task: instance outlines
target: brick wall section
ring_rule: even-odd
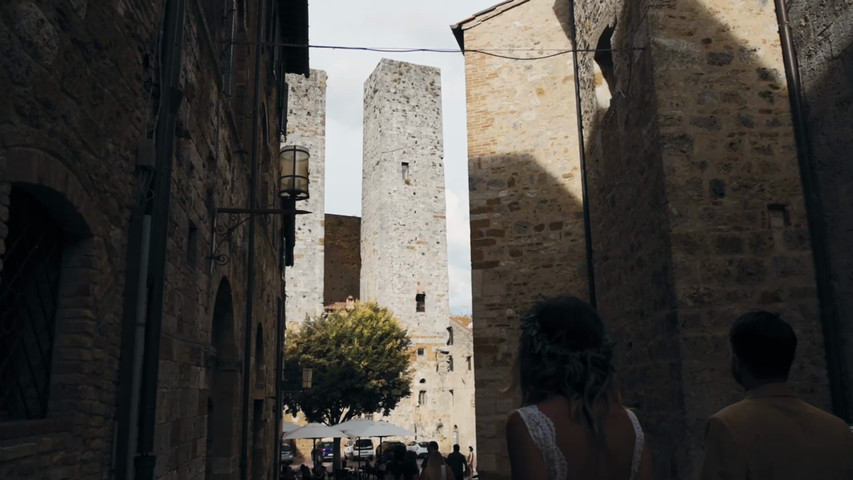
[[[569,292],[586,298],[587,292],[580,175],[574,108],[574,79],[570,54],[545,60],[515,61],[469,52],[466,57],[469,175],[474,335],[474,351],[479,367],[476,372],[478,468],[491,478],[505,478],[509,473],[504,434],[506,415],[520,404],[519,392],[502,393],[512,375],[511,363],[517,349],[518,319],[537,297]],[[536,48],[550,49],[571,48],[552,7],[553,1],[512,2],[464,26],[466,49]],[[546,55],[546,51],[520,52],[518,56]]]
[[[0,192],[7,192],[9,181],[40,185],[56,192],[78,217],[87,237],[68,246],[63,266],[48,419],[0,426],[0,478],[31,478],[35,473],[52,478],[102,479],[111,475],[117,397],[121,323],[128,224],[138,182],[134,172],[137,144],[154,125],[148,93],[156,79],[156,46],[162,2],[126,2],[118,9],[78,2],[71,6],[47,6],[43,2],[15,1],[0,8],[2,64],[0,84],[12,86],[0,110],[6,122],[0,129]],[[188,1],[180,82],[183,98],[176,130],[163,323],[155,437],[156,478],[195,479],[205,478],[208,400],[212,370],[211,319],[216,289],[222,276],[230,279],[234,294],[235,336],[242,359],[247,244],[245,224],[218,253],[229,253],[231,262],[221,267],[208,262],[213,207],[246,207],[247,201],[250,139],[237,133],[248,123],[231,111],[235,106],[219,95],[222,26],[205,24],[203,4]],[[272,409],[276,298],[279,294],[278,223],[257,227],[255,311],[251,331],[255,353],[255,331],[262,328],[264,359],[252,358],[252,369],[253,397],[263,399],[265,413]],[[272,414],[264,417],[265,443],[248,459],[266,473],[273,452]],[[270,119],[268,131],[261,133],[260,159],[272,159],[278,153],[278,138]],[[262,203],[272,201],[278,162],[263,172],[258,196]],[[232,425],[232,469],[237,462],[240,428],[239,420]],[[274,118],[272,95],[261,107],[261,117]],[[254,368],[262,359],[267,368]],[[239,379],[232,389],[241,390]]]
[[[578,53],[598,306],[617,344],[617,364],[626,404],[637,408],[657,457],[655,468],[659,478],[690,478],[698,463],[705,418],[742,395],[729,375],[727,332],[736,315],[759,307],[782,312],[800,336],[800,348],[790,381],[803,397],[821,407],[828,408],[828,391],[810,248],[773,5],[769,2],[733,6],[725,2],[595,2],[576,3],[580,48],[594,48],[608,25],[613,28],[612,47],[642,50],[614,51],[612,75],[605,65],[597,68],[592,53]],[[527,63],[522,77],[509,68],[484,70],[486,60],[469,51],[466,55],[468,102],[475,343],[478,361],[477,380],[479,441],[481,468],[507,471],[501,428],[513,402],[496,394],[515,346],[500,341],[513,331],[516,304],[489,304],[487,275],[499,271],[502,279],[521,272],[527,285],[573,285],[570,281],[554,282],[554,275],[568,270],[547,258],[538,276],[532,268],[522,273],[513,262],[513,253],[526,261],[537,258],[535,253],[518,250],[517,220],[499,233],[495,225],[507,215],[497,210],[503,205],[520,220],[537,215],[536,207],[513,200],[548,191],[544,186],[502,181],[497,177],[538,160],[503,122],[524,126],[524,109],[493,110],[515,102],[525,104],[546,78],[534,73],[544,62]],[[507,3],[464,24],[466,49],[528,46],[534,41],[553,49],[566,42],[568,23],[563,2],[533,1]],[[561,19],[562,31],[541,25],[526,29],[521,14],[538,8],[543,17]],[[511,299],[519,292],[531,299],[549,287],[527,290],[513,286],[490,294]],[[548,110],[574,112],[571,93],[545,103]],[[538,140],[559,122],[530,116]],[[572,203],[580,213],[577,196],[568,191],[559,193],[557,202]],[[529,243],[539,249],[550,239],[545,228]],[[522,154],[502,155],[501,146],[510,145]],[[575,260],[576,270],[582,270],[584,258]],[[521,178],[538,178],[523,170]],[[581,235],[575,252],[583,252]],[[573,136],[574,127],[560,129]],[[509,264],[513,273],[500,271]]]
[[[791,383],[806,399],[823,408],[828,408],[828,390],[811,254],[774,8],[770,2],[736,6],[727,2],[681,2],[676,6],[648,11],[658,109],[666,196],[670,218],[673,270],[683,364],[682,376],[689,448],[687,473],[698,460],[705,418],[740,394],[729,377],[726,335],[733,319],[745,310],[760,308],[782,311],[799,335],[798,359],[793,368]]]
[[[6,92],[0,110],[4,122],[0,131],[0,218],[8,219],[9,181],[25,186],[40,185],[56,193],[57,204],[82,217],[84,228],[74,233],[92,236],[66,246],[60,288],[47,419],[0,423],[0,477],[7,479],[45,477],[91,479],[107,478],[112,456],[120,342],[121,296],[124,286],[127,209],[132,200],[134,148],[145,129],[147,100],[141,96],[147,75],[140,65],[143,55],[151,56],[159,8],[148,2],[125,2],[123,15],[116,15],[115,9],[97,5],[75,4],[54,5],[46,2],[12,1],[0,6],[0,83]],[[5,238],[9,231],[1,224],[0,237]]]
[[[328,305],[337,302],[345,301],[347,297],[351,295],[356,299],[360,298],[360,292],[359,288],[361,264],[360,249],[361,221],[359,217],[325,214],[324,297],[324,304]]]
[[[286,141],[281,145],[300,145],[308,148],[311,156],[309,162],[309,179],[310,199],[297,203],[297,208],[312,212],[296,217],[296,242],[294,250],[294,266],[286,268],[285,275],[287,287],[286,315],[289,322],[302,322],[306,315],[315,316],[323,312],[324,247],[325,195],[325,152],[326,72],[312,69],[310,79],[299,75],[287,75],[289,85],[288,108],[289,119]]]
[[[824,209],[822,214],[829,227],[825,243],[817,248],[826,248],[829,254],[830,277],[835,294],[833,300],[839,321],[837,339],[842,355],[841,377],[848,379],[845,391],[848,404],[847,418],[853,418],[853,384],[850,380],[853,370],[853,297],[853,253],[849,247],[853,242],[853,167],[846,159],[853,150],[853,111],[848,107],[853,101],[853,57],[851,53],[851,33],[853,29],[853,6],[844,2],[828,2],[820,8],[814,8],[808,1],[789,0],[789,20],[792,26],[805,103],[813,164],[816,168],[816,178]]]

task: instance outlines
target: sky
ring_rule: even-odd
[[[471,304],[466,125],[464,59],[461,53],[385,53],[311,48],[309,53],[311,68],[327,72],[326,160],[325,213],[355,216],[361,216],[362,108],[362,85],[382,57],[441,68],[445,179],[446,186],[450,308],[452,314],[471,314]],[[449,27],[501,1],[499,0],[432,0],[425,2],[406,0],[371,0],[367,2],[332,0],[315,0],[309,4],[309,41],[311,45],[333,45],[337,46],[459,49]]]

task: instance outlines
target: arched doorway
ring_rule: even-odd
[[[239,438],[238,423],[234,420],[235,416],[236,394],[239,390],[240,378],[240,364],[234,339],[233,309],[231,288],[227,279],[223,278],[219,284],[214,305],[211,334],[212,358],[210,390],[208,400],[206,480],[221,480],[232,479],[237,467],[234,460],[238,457],[233,439]]]

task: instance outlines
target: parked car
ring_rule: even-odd
[[[372,460],[375,454],[372,439],[357,439],[354,443],[352,449],[351,455],[351,459],[356,460]]]
[[[282,444],[281,446],[280,459],[282,464],[288,465],[292,463],[294,459],[292,448],[289,444]]]
[[[418,458],[423,458],[427,457],[428,453],[428,442],[424,441],[419,442],[413,441],[407,445],[407,450],[415,452]]]
[[[386,441],[381,443],[381,450],[379,454],[382,462],[390,461],[393,457],[393,453],[394,449],[398,446],[403,446],[405,449],[405,443],[398,441]]]
[[[317,448],[320,449],[322,461],[329,461],[333,460],[334,452],[334,446],[333,442],[321,442],[317,444]]]

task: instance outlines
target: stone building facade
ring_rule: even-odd
[[[361,247],[360,243],[361,217],[326,214],[325,218],[324,257],[324,305],[329,305],[343,301],[349,297],[360,298]]]
[[[700,457],[705,418],[742,395],[729,377],[727,331],[737,314],[758,308],[781,311],[792,324],[801,340],[790,383],[805,399],[828,410],[831,406],[825,351],[835,339],[824,337],[810,234],[776,16],[773,2],[740,3],[684,0],[633,2],[614,1],[574,2],[577,31],[577,83],[570,65],[573,55],[524,62],[496,58],[472,51],[466,53],[472,253],[474,287],[475,353],[482,368],[476,372],[481,470],[492,478],[505,478],[508,468],[502,421],[516,403],[495,388],[510,375],[510,359],[516,347],[519,315],[539,294],[572,293],[594,300],[617,344],[617,366],[625,403],[637,411],[656,457],[655,468],[659,478],[691,478]],[[516,56],[545,56],[555,49],[571,49],[572,22],[568,1],[511,0],[454,25],[454,34],[465,49],[542,48]],[[541,234],[525,237],[518,234],[539,216],[536,198],[561,206],[561,220],[575,222],[575,236],[549,236],[548,219],[539,223]],[[585,174],[586,190],[521,183],[543,177],[552,183],[569,177],[547,172],[550,162],[577,177]],[[549,268],[530,250],[553,249],[566,259],[565,266]],[[526,112],[542,103],[542,112],[561,111],[575,120],[558,124],[546,115]],[[517,138],[521,129],[552,140],[532,147]],[[584,155],[579,163],[576,123],[582,121]],[[527,269],[521,289],[511,276],[497,273]],[[575,146],[554,152],[546,150],[560,139]],[[583,234],[583,204],[588,208],[588,236]],[[574,86],[580,85],[580,109],[575,101]],[[560,283],[552,280],[559,274],[574,276]],[[842,204],[828,210],[844,217]],[[592,290],[587,283],[587,271],[593,274]]]
[[[392,310],[412,337],[414,380],[411,397],[402,401],[389,418],[394,422],[415,431],[419,438],[438,440],[447,448],[454,432],[447,407],[453,399],[451,374],[453,367],[447,363],[450,320],[446,232],[446,208],[444,175],[440,72],[436,68],[382,59],[364,84],[364,134],[361,237],[361,300],[376,302]]]
[[[362,218],[327,214],[320,223],[313,214],[297,218],[297,264],[287,268],[287,315],[290,326],[313,314],[319,304],[327,309],[343,308],[349,300],[375,301],[393,312],[411,335],[414,378],[411,397],[405,398],[387,419],[417,433],[418,439],[440,441],[443,451],[449,451],[455,438],[475,447],[473,396],[473,356],[470,326],[463,328],[451,321],[448,282],[440,76],[438,69],[385,59],[381,61],[364,85],[364,140]],[[317,100],[322,93],[315,83],[300,95],[291,90],[291,115],[306,115],[297,131],[321,131],[313,127],[324,115],[325,102]],[[322,171],[311,169],[312,200],[322,181]],[[307,262],[298,256],[300,251],[309,252]],[[315,213],[323,210],[317,206],[305,208]]]
[[[279,135],[284,97],[280,95],[285,71],[307,74],[307,50],[292,49],[286,63],[281,48],[256,49],[249,41],[307,38],[307,2],[124,2],[119,6],[87,2],[11,1],[0,6],[0,83],[6,92],[0,110],[0,250],[3,268],[0,286],[0,478],[141,478],[197,479],[271,478],[277,456],[274,407],[277,330],[281,322],[280,224],[254,220],[254,246],[249,246],[250,221],[226,232],[231,220],[216,208],[248,206],[253,163],[265,165],[256,178],[257,202],[266,206],[277,199]],[[248,263],[254,254],[253,316],[248,317]],[[254,74],[259,51],[260,77]],[[222,49],[235,40],[243,45]]]
[[[325,137],[326,73],[313,69],[309,78],[296,75],[287,75],[289,88],[287,133],[282,145],[297,145],[306,147],[310,153],[309,176],[310,199],[299,203],[298,208],[311,212],[296,217],[296,242],[294,250],[294,266],[285,268],[285,279],[287,286],[286,316],[289,322],[302,322],[306,316],[315,316],[323,312],[325,193]]]

